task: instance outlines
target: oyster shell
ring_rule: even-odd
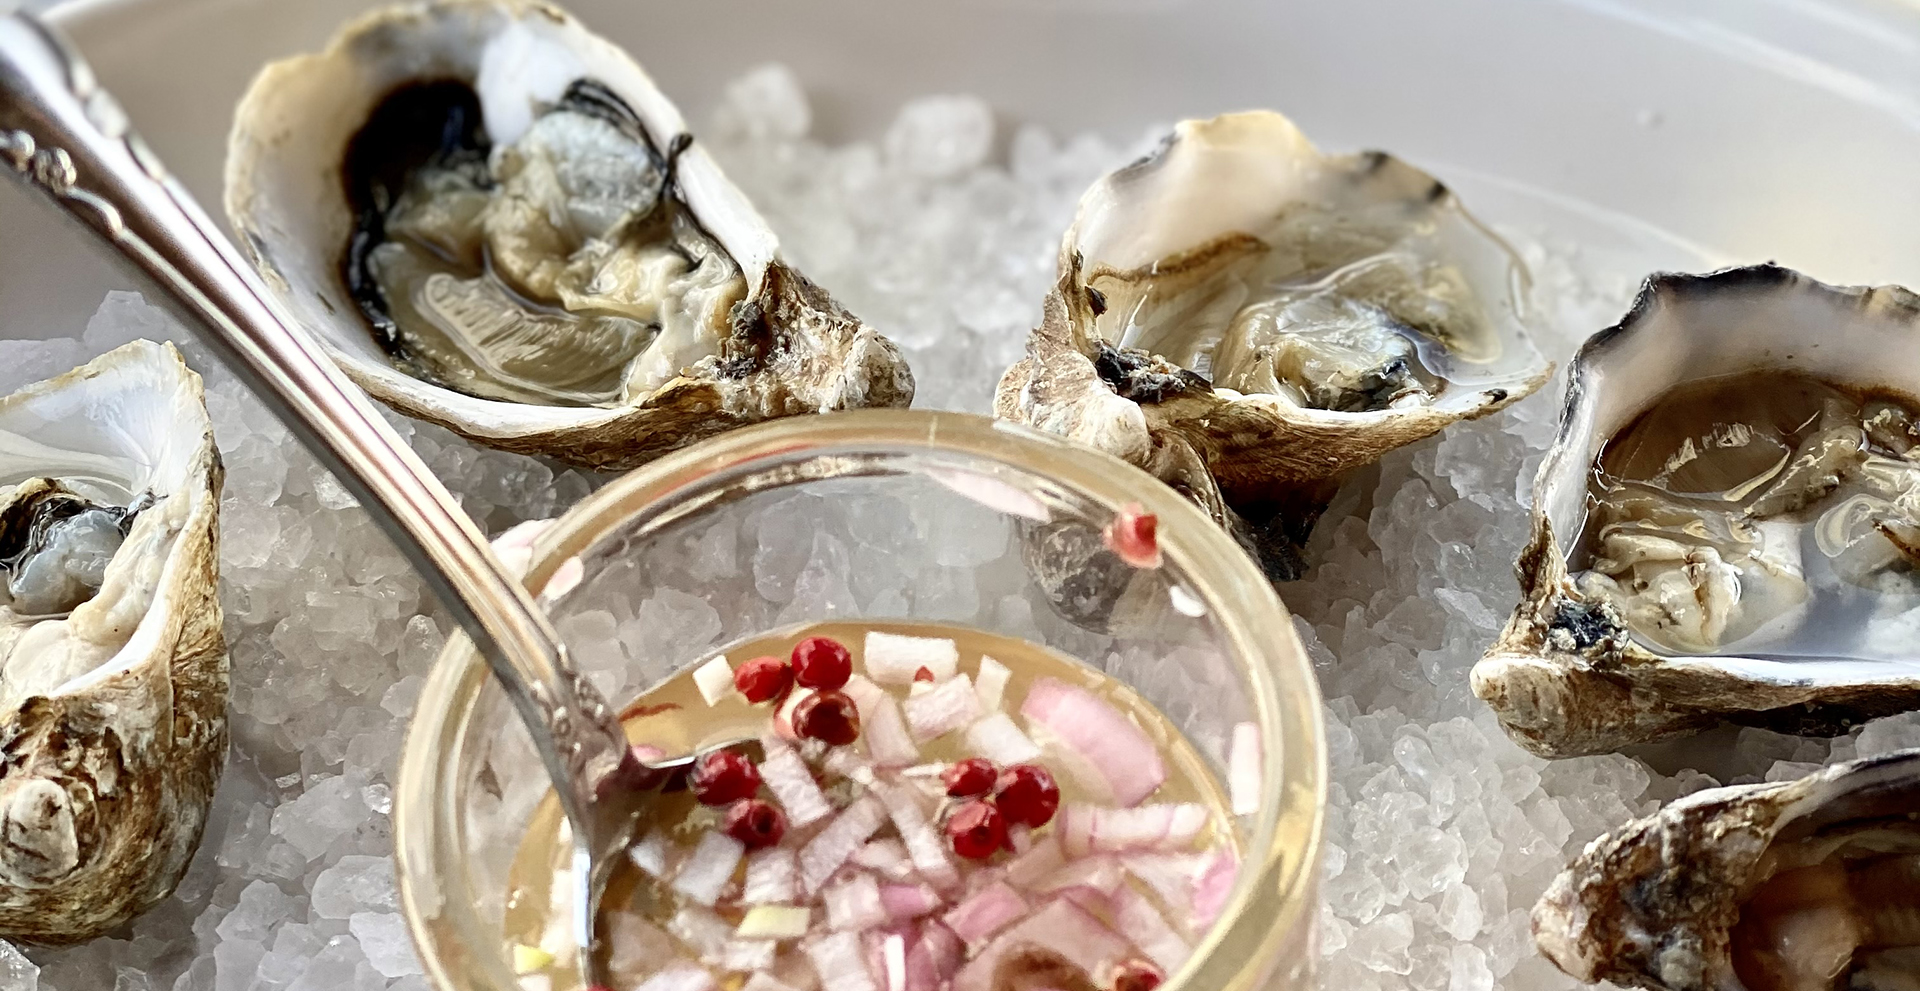
[[[1534,391],[1551,373],[1527,336],[1526,274],[1516,254],[1463,210],[1454,196],[1433,177],[1384,153],[1325,156],[1279,114],[1258,111],[1182,123],[1155,153],[1100,180],[1084,195],[1060,251],[1061,276],[1023,358],[1005,373],[996,396],[995,414],[1090,444],[1140,466],[1188,495],[1252,549],[1274,578],[1295,578],[1303,566],[1296,550],[1342,474],[1461,419],[1484,416]]]
[[[170,346],[136,340],[74,371],[0,399],[0,694],[0,937],[47,942],[79,941],[104,933],[168,896],[190,864],[227,751],[228,662],[217,590],[217,518],[223,474],[198,378]]]
[[[1833,288],[1781,267],[1764,265],[1700,275],[1650,277],[1626,318],[1588,341],[1573,363],[1562,425],[1534,483],[1531,541],[1518,560],[1522,599],[1502,634],[1472,671],[1473,690],[1496,710],[1510,736],[1545,757],[1594,753],[1731,720],[1792,732],[1831,735],[1867,718],[1920,707],[1920,582],[1909,537],[1920,512],[1919,390],[1920,297],[1900,288]]]
[[[1574,978],[1668,991],[1907,991],[1920,987],[1920,749],[1833,766],[1798,780],[1698,791],[1596,840],[1556,879],[1532,912],[1535,941],[1547,957]]]
[[[679,113],[631,58],[554,7],[514,0],[457,0],[379,10],[348,26],[325,51],[272,64],[258,76],[237,110],[228,153],[227,210],[245,248],[287,311],[317,334],[344,371],[375,397],[406,414],[439,423],[483,444],[604,469],[625,469],[703,436],[767,418],[864,406],[907,406],[913,379],[897,349],[781,260],[772,230],[689,134]]]

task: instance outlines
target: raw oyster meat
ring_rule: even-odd
[[[319,336],[339,365],[371,394],[406,414],[437,422],[481,443],[598,468],[625,469],[703,436],[766,418],[866,406],[907,406],[913,379],[897,349],[781,260],[773,232],[688,132],[680,115],[633,60],[556,8],[513,0],[453,0],[377,11],[348,27],[326,51],[267,66],[238,107],[228,155],[227,209],[245,247],[287,311]]]
[[[1839,289],[1769,264],[1699,276],[1651,277],[1625,320],[1591,339],[1574,360],[1561,430],[1535,480],[1532,539],[1519,560],[1523,599],[1499,640],[1473,670],[1473,690],[1496,709],[1509,733],[1534,752],[1553,757],[1598,752],[1731,719],[1791,732],[1834,734],[1866,718],[1920,707],[1920,554],[1920,399],[1920,364],[1913,358],[1920,335],[1920,299],[1900,287]]]
[[[217,589],[217,518],[222,472],[199,380],[171,346],[136,340],[74,371],[0,399],[0,706],[0,937],[53,943],[85,940],[112,929],[170,895],[191,861],[227,751],[228,661]]]
[[[1461,419],[1486,415],[1534,391],[1551,372],[1528,338],[1527,276],[1518,258],[1431,176],[1381,152],[1325,156],[1278,113],[1252,112],[1182,123],[1154,154],[1104,177],[1084,195],[1060,251],[1061,276],[1023,358],[1004,375],[996,395],[996,415],[1080,440],[1144,468],[1186,494],[1235,534],[1276,579],[1296,577],[1304,567],[1296,550],[1342,474]]]
[[[1920,986],[1920,749],[1833,766],[1800,780],[1698,791],[1594,841],[1552,885],[1532,912],[1536,943],[1555,964],[1578,979],[1667,991],[1913,991]]]

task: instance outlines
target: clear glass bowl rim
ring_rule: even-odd
[[[1248,556],[1211,520],[1171,489],[1120,460],[1050,434],[977,415],[917,410],[861,410],[780,419],[726,433],[663,457],[604,486],[561,516],[537,541],[526,582],[537,589],[566,561],[645,510],[695,495],[711,477],[754,463],[852,452],[955,455],[1004,464],[1044,477],[1114,510],[1132,502],[1159,516],[1162,551],[1180,566],[1247,679],[1266,752],[1283,756],[1263,763],[1263,807],[1255,819],[1233,894],[1215,926],[1167,990],[1250,991],[1287,963],[1279,955],[1303,944],[1297,933],[1313,923],[1327,773],[1320,692],[1309,659],[1278,596]],[[429,980],[442,991],[514,991],[515,985],[495,986],[480,956],[495,956],[499,941],[440,878],[458,877],[464,858],[456,768],[473,709],[490,674],[469,640],[457,629],[426,679],[403,745],[393,811],[396,872],[402,910]]]

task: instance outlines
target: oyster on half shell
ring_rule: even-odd
[[[1732,720],[1789,732],[1832,735],[1862,720],[1920,706],[1920,417],[1920,298],[1902,288],[1835,288],[1774,265],[1650,278],[1627,317],[1588,341],[1573,362],[1561,428],[1534,482],[1531,541],[1518,560],[1522,599],[1500,638],[1472,671],[1473,688],[1523,746],[1548,757],[1593,753]]]
[[[679,113],[631,58],[556,8],[520,0],[452,0],[380,10],[350,25],[324,52],[268,65],[235,112],[226,179],[227,208],[241,241],[285,309],[317,335],[344,371],[378,400],[488,445],[604,469],[625,469],[706,435],[772,417],[911,402],[913,379],[897,349],[785,263],[765,222],[689,133]]]
[[[1798,780],[1699,791],[1597,839],[1559,876],[1533,910],[1534,939],[1546,957],[1575,978],[1664,991],[1915,991],[1920,988],[1920,750],[1907,750],[1824,769]]]
[[[1061,276],[1022,359],[1005,373],[996,394],[995,414],[1090,444],[1140,466],[1185,493],[1237,536],[1277,579],[1297,577],[1303,567],[1297,549],[1342,474],[1459,420],[1489,414],[1539,388],[1551,370],[1529,340],[1526,273],[1515,252],[1464,211],[1453,194],[1431,176],[1382,152],[1325,156],[1279,113],[1251,112],[1181,123],[1156,152],[1099,180],[1083,197],[1060,251]]]
[[[228,662],[217,590],[217,516],[223,475],[199,380],[171,346],[136,340],[74,371],[0,399],[0,937],[56,943],[88,939],[115,927],[170,895],[192,859],[227,751]]]

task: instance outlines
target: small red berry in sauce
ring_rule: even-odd
[[[1021,764],[1012,766],[1001,772],[995,785],[995,801],[1003,815],[1010,822],[1037,828],[1051,820],[1058,808],[1060,800],[1060,790],[1053,776],[1044,768],[1031,764]]]
[[[777,657],[762,656],[747,661],[734,671],[735,687],[749,703],[758,703],[776,699],[784,695],[793,682],[793,671],[787,662]]]
[[[931,669],[923,665],[918,668],[913,677],[914,682],[931,682],[935,680],[935,676]]]
[[[761,785],[761,775],[749,759],[733,750],[715,750],[702,755],[693,762],[689,782],[698,800],[705,805],[724,805],[753,796]]]
[[[1123,507],[1105,529],[1103,535],[1106,545],[1124,562],[1132,567],[1146,569],[1158,568],[1163,563],[1157,541],[1157,516],[1147,512],[1137,503]]]
[[[723,830],[751,850],[774,845],[781,840],[787,827],[785,815],[771,803],[758,799],[741,799],[728,808]]]
[[[846,647],[832,638],[815,636],[804,639],[795,646],[791,656],[795,680],[800,686],[818,689],[839,689],[847,683],[852,673],[851,655]]]
[[[970,757],[952,764],[942,771],[941,777],[947,787],[946,794],[955,797],[971,797],[985,794],[992,790],[998,778],[998,771],[990,761],[979,757]]]
[[[1113,980],[1113,991],[1154,991],[1164,980],[1164,973],[1155,964],[1135,957],[1116,965]]]
[[[818,739],[835,746],[853,743],[859,736],[860,722],[858,711],[851,698],[839,691],[828,690],[816,692],[804,699],[795,707],[792,718],[794,730],[803,738]]]
[[[959,807],[948,819],[945,825],[945,831],[954,852],[963,858],[981,860],[990,857],[1007,843],[1007,823],[1000,811],[991,803],[981,800],[973,800]]]

